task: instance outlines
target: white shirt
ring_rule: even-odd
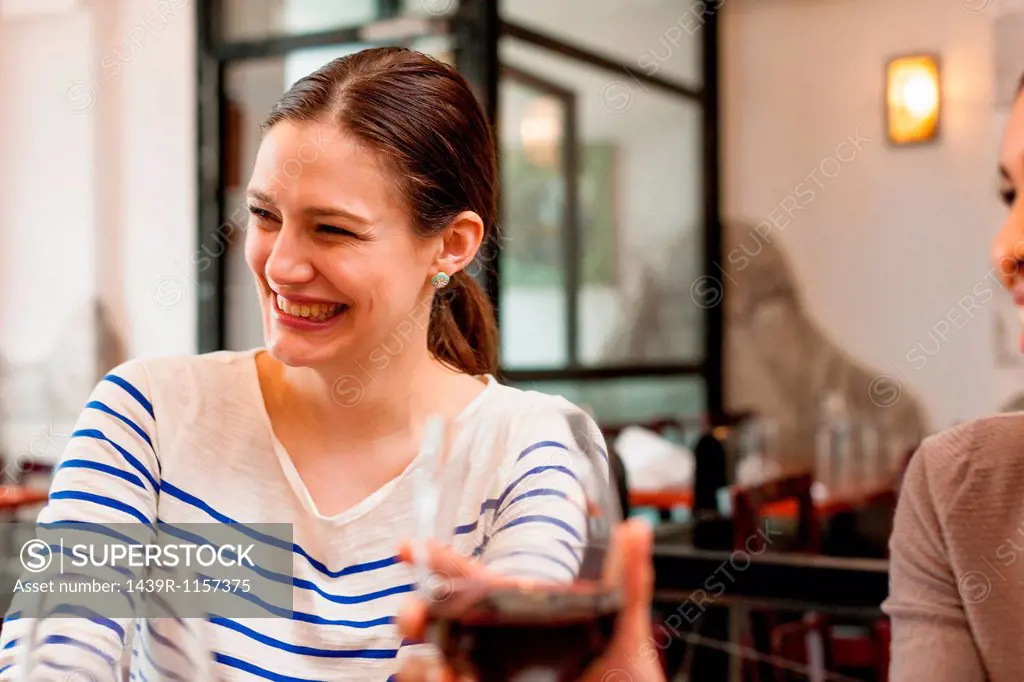
[[[333,517],[321,516],[287,453],[274,436],[258,382],[254,351],[126,362],[112,371],[96,388],[65,451],[40,521],[212,523],[293,523],[293,618],[195,620],[216,659],[215,674],[224,680],[385,680],[397,670],[399,658],[417,644],[402,641],[393,622],[400,605],[415,588],[416,570],[396,560],[398,542],[417,536],[414,496],[424,457],[417,457],[403,473],[354,506]],[[459,433],[449,456],[450,483],[441,493],[442,502],[455,503],[455,547],[479,557],[496,571],[568,580],[579,568],[586,521],[578,506],[580,493],[569,451],[573,435],[564,414],[580,410],[563,398],[504,386],[487,376],[488,385],[457,418]],[[156,682],[145,655],[175,636],[159,630],[167,620],[138,623],[100,616],[54,621],[61,636],[46,646],[55,671],[76,667],[92,670],[99,680],[109,668],[103,658],[131,657],[132,680]],[[10,613],[0,634],[0,680],[23,680],[19,665],[23,641],[33,621]],[[602,436],[588,416],[589,435],[604,455]],[[122,642],[133,630],[139,635],[129,655]]]

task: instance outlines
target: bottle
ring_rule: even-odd
[[[845,483],[848,477],[847,470],[852,463],[850,448],[852,424],[845,399],[837,393],[831,392],[826,395],[821,404],[815,451],[815,481],[813,494],[817,498],[827,497],[837,492]]]

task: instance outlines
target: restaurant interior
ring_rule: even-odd
[[[467,77],[494,126],[499,146],[502,224],[470,269],[499,311],[501,382],[565,397],[590,411],[601,429],[617,475],[620,506],[655,526],[653,645],[669,681],[888,680],[891,626],[880,608],[889,591],[889,539],[903,472],[923,439],[968,420],[1024,407],[1024,357],[1016,340],[1018,316],[990,261],[990,242],[1004,220],[997,189],[1000,136],[1024,68],[1024,2],[994,0],[0,0],[0,351],[0,506],[7,520],[32,520],[47,499],[47,484],[92,387],[107,371],[130,358],[249,349],[263,343],[260,312],[243,258],[246,184],[258,143],[256,125],[289,85],[330,60],[375,45],[406,45],[453,64]]]

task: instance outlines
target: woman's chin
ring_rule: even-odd
[[[269,354],[281,363],[291,367],[314,367],[328,365],[339,355],[337,348],[328,349],[320,345],[313,346],[305,343],[297,343],[290,339],[273,338],[267,340],[266,347]]]

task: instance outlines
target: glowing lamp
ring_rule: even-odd
[[[904,145],[926,143],[938,138],[941,104],[941,92],[938,60],[934,57],[926,55],[895,57],[888,62],[886,72],[886,125],[889,142],[894,145]]]

